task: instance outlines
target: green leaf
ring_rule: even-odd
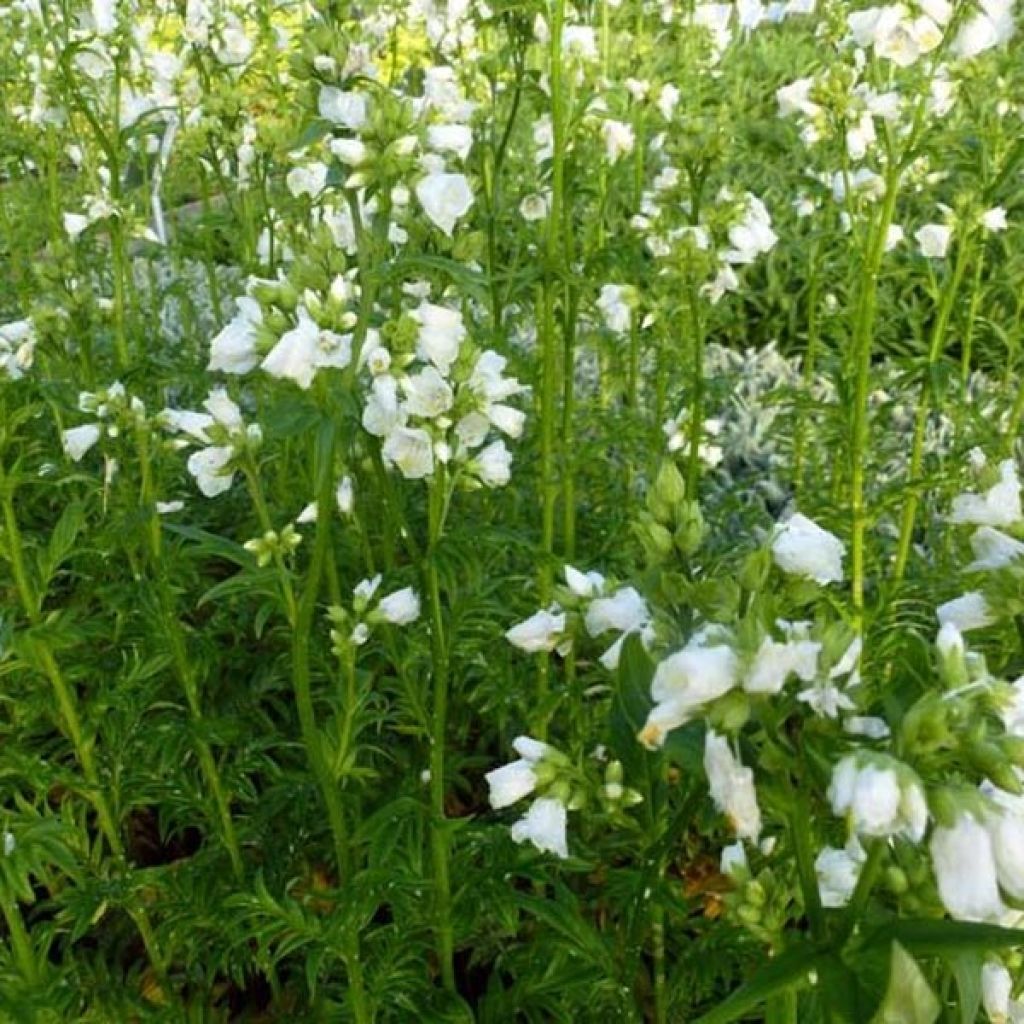
[[[915,960],[900,943],[893,941],[892,946],[889,982],[883,1002],[871,1024],[934,1024],[941,1011],[940,1003]]]
[[[936,955],[948,956],[964,951],[980,951],[1024,945],[1024,930],[1005,928],[994,925],[938,919],[911,919],[894,921],[865,935],[865,945],[887,944],[896,941],[918,956]]]
[[[725,1024],[737,1020],[750,1011],[755,1009],[777,994],[806,984],[811,976],[827,959],[825,954],[816,953],[806,944],[791,949],[775,958],[763,968],[746,984],[736,991],[717,1007],[697,1020],[695,1024]]]
[[[973,1024],[976,1020],[982,1002],[981,979],[984,957],[982,952],[975,950],[968,950],[949,956],[947,960],[956,980],[959,998],[958,1003],[960,1024]]]

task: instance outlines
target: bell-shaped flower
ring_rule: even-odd
[[[439,171],[429,174],[418,182],[415,188],[416,195],[424,211],[433,224],[450,237],[457,221],[468,212],[474,201],[473,192],[465,175],[448,173]]]
[[[471,462],[470,467],[474,470],[477,477],[485,486],[493,488],[507,485],[511,477],[511,454],[502,440],[496,440],[480,451]]]
[[[258,332],[263,320],[261,306],[256,299],[246,296],[236,298],[237,314],[212,340],[208,370],[242,375],[252,370],[260,362],[256,347]]]
[[[405,398],[405,410],[410,415],[430,419],[434,419],[447,413],[452,407],[454,396],[452,388],[433,365],[426,367],[418,373],[404,378],[401,383]]]
[[[683,725],[697,716],[706,705],[730,691],[739,681],[740,661],[730,646],[723,644],[706,646],[692,641],[690,645],[664,659],[656,668],[651,685],[651,695],[655,703],[638,738],[649,749],[655,749],[663,745],[668,732]]]
[[[970,591],[937,607],[936,613],[940,626],[945,626],[948,622],[962,632],[985,627],[995,622],[997,618],[982,593],[978,591]]]
[[[552,853],[563,859],[568,858],[567,833],[567,808],[563,802],[553,797],[543,797],[533,801],[525,816],[512,825],[510,832],[512,839],[518,843],[529,841],[540,851]]]
[[[376,615],[386,622],[393,625],[406,625],[418,620],[420,613],[420,600],[413,587],[407,587],[381,598],[375,610]]]
[[[99,423],[92,423],[64,430],[61,435],[62,445],[65,454],[75,462],[79,462],[92,447],[99,441],[102,431]]]
[[[728,818],[738,838],[757,842],[761,828],[761,816],[757,800],[752,770],[744,765],[733,754],[727,739],[708,729],[705,740],[704,767],[708,778],[711,797],[717,808]]]
[[[1010,526],[1024,518],[1021,500],[1021,487],[1014,460],[1004,460],[999,467],[999,481],[983,494],[965,493],[954,499],[950,519],[952,523],[986,526],[997,528]]]
[[[801,514],[795,514],[785,522],[777,526],[771,549],[776,564],[786,573],[813,580],[821,585],[842,581],[844,577],[842,562],[846,547],[838,538]]]
[[[923,790],[916,776],[906,766],[892,758],[880,756],[868,758],[852,754],[843,758],[835,767],[827,794],[834,813],[848,818],[851,827],[859,836],[880,837],[902,835],[914,842],[919,842],[923,837],[928,823],[928,809]]]
[[[779,643],[767,635],[762,641],[743,679],[743,687],[748,693],[777,694],[781,691],[787,679],[794,674],[804,682],[811,682],[817,675],[821,644],[810,640],[791,640]]]
[[[632,587],[623,587],[606,597],[598,597],[591,601],[585,613],[584,622],[588,635],[595,638],[609,631],[616,631],[619,635],[613,643],[601,656],[600,660],[603,666],[612,672],[617,668],[621,652],[626,636],[647,630],[651,621],[651,615],[645,599]]]
[[[395,466],[406,479],[422,479],[432,475],[434,467],[434,448],[432,439],[425,430],[405,427],[396,427],[387,436],[382,447],[382,456],[386,464]]]
[[[815,861],[815,869],[822,906],[829,908],[840,908],[846,906],[853,894],[866,858],[866,853],[854,834],[843,848],[825,847],[819,854]]]
[[[385,437],[398,427],[405,424],[405,411],[399,404],[397,380],[389,375],[380,375],[373,378],[371,390],[362,414],[362,425],[367,432],[377,437]]]
[[[970,544],[976,559],[966,567],[968,572],[1001,569],[1024,557],[1024,544],[991,526],[982,526],[970,537]]]
[[[519,736],[513,742],[513,747],[519,755],[519,759],[487,773],[485,777],[489,787],[489,801],[492,808],[499,809],[509,806],[532,793],[537,787],[539,780],[536,770],[540,762],[555,751],[547,744],[527,736]]]
[[[940,897],[945,908],[954,919],[966,921],[998,921],[1007,910],[999,894],[996,860],[989,831],[969,812],[961,812],[951,827],[939,826],[935,828],[930,843],[930,851]]]
[[[552,652],[567,642],[566,632],[567,620],[565,613],[555,605],[549,610],[540,610],[527,619],[506,631],[505,636],[510,644],[528,653]]]
[[[460,347],[467,334],[461,312],[424,301],[412,314],[421,326],[418,335],[418,354],[435,365],[441,373],[447,375],[452,364],[458,356]]]

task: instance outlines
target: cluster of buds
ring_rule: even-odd
[[[676,554],[689,558],[699,549],[705,537],[706,525],[698,502],[687,497],[685,481],[673,462],[667,459],[662,463],[653,486],[648,490],[646,498],[646,511],[641,513],[634,524],[634,530],[643,547],[647,560],[653,565],[662,565]]]
[[[109,388],[96,392],[81,392],[78,401],[78,410],[95,417],[94,422],[62,431],[62,444],[65,454],[76,463],[104,437],[115,439],[125,431],[130,431],[146,424],[146,411],[144,403],[137,397],[129,395],[121,382],[115,381]]]
[[[256,557],[258,566],[262,568],[268,565],[275,560],[283,560],[292,554],[302,541],[301,535],[297,532],[292,524],[288,524],[279,532],[272,529],[266,531],[259,537],[246,541],[243,546],[248,551]]]

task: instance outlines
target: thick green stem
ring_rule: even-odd
[[[436,563],[436,547],[442,535],[445,504],[445,479],[443,467],[439,467],[436,476],[431,482],[429,496],[429,542],[423,567],[430,617],[433,692],[430,740],[430,763],[431,845],[435,892],[435,929],[437,941],[437,951],[443,986],[450,991],[455,991],[453,927],[451,917],[451,895],[449,869],[449,836],[445,807],[445,749],[449,679],[449,669],[438,573]]]
[[[819,243],[816,238],[811,249],[808,272],[807,315],[807,342],[802,363],[802,376],[801,401],[797,408],[794,435],[793,473],[795,495],[800,498],[803,486],[805,444],[807,423],[807,407],[810,397],[816,366],[819,332],[818,309],[819,281],[818,266]]]
[[[302,739],[310,767],[326,806],[340,884],[351,884],[351,844],[339,788],[325,754],[320,733],[317,727],[312,695],[310,650],[313,625],[320,587],[330,553],[330,511],[332,501],[334,434],[332,430],[317,436],[315,463],[318,475],[317,499],[320,513],[317,517],[314,546],[302,595],[296,607],[292,638],[292,678]],[[358,933],[348,928],[345,941],[345,961],[349,979],[349,994],[354,1016],[358,1024],[366,1024],[371,1018],[364,982]]]
[[[554,582],[555,507],[559,490],[555,454],[556,391],[558,352],[555,322],[555,295],[561,290],[564,265],[562,257],[566,131],[562,76],[562,40],[565,12],[565,0],[554,0],[551,10],[549,56],[551,111],[553,149],[551,179],[551,201],[546,233],[545,270],[540,301],[540,329],[542,380],[540,392],[541,445],[540,472],[540,501],[542,512],[542,551],[538,584],[540,602],[545,606],[550,603]],[[547,729],[550,666],[548,656],[539,656],[538,664],[537,720],[533,728],[543,738]]]
[[[867,510],[865,500],[865,481],[869,434],[869,412],[868,405],[873,335],[877,302],[878,280],[889,227],[892,221],[899,189],[900,169],[891,163],[885,179],[885,192],[881,208],[869,234],[868,252],[862,269],[859,294],[852,334],[852,350],[855,363],[855,383],[851,429],[850,460],[851,558],[853,625],[858,632],[863,630],[866,547]]]
[[[705,377],[704,373],[705,345],[704,329],[700,311],[700,301],[696,286],[692,281],[687,288],[691,338],[692,380],[690,397],[689,444],[687,471],[687,499],[697,500],[699,496],[700,474],[700,448],[703,437],[704,417]]]
[[[961,244],[951,273],[942,292],[939,308],[931,331],[927,361],[916,408],[905,503],[902,511],[899,537],[892,578],[897,582],[902,580],[910,553],[921,486],[920,476],[923,459],[925,434],[930,410],[934,370],[943,351],[945,339],[955,300],[961,284],[971,250],[971,240],[969,235]]]

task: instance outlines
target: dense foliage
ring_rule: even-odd
[[[1024,1022],[1017,948],[1024,940],[1024,518],[1019,477],[1024,367],[1024,66],[1011,0],[917,0],[859,9],[836,0],[578,0],[8,0],[0,4],[0,594],[0,1019],[14,1021],[543,1021]]]

